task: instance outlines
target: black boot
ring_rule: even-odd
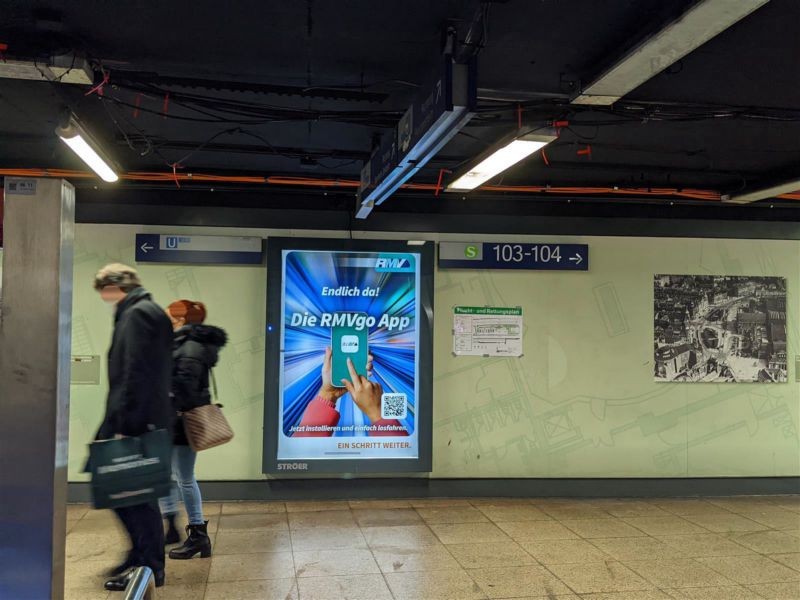
[[[165,520],[167,521],[168,525],[167,531],[165,533],[165,545],[171,545],[176,544],[180,542],[180,534],[175,525],[176,517],[173,513],[165,516]]]
[[[188,537],[181,547],[173,549],[169,553],[169,559],[186,560],[193,558],[196,554],[200,553],[201,558],[207,558],[211,556],[211,542],[207,532],[208,520],[201,525],[188,525],[186,529]]]

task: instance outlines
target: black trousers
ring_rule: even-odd
[[[117,515],[127,531],[131,541],[131,559],[138,566],[146,566],[152,569],[155,573],[163,571],[165,566],[164,532],[161,514],[157,503],[148,503],[115,509]]]

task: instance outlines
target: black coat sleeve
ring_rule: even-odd
[[[206,367],[199,359],[189,356],[176,357],[174,368],[172,387],[176,411],[182,412],[190,410],[204,404],[201,383],[204,371]]]

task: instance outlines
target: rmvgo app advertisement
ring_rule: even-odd
[[[418,458],[417,421],[418,328],[417,317],[419,309],[420,255],[411,253],[285,250],[282,254],[283,284],[282,296],[280,394],[278,460],[323,459]]]

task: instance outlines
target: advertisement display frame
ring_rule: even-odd
[[[296,238],[269,238],[266,243],[267,259],[267,301],[263,449],[262,472],[269,475],[301,476],[305,474],[418,473],[431,471],[432,459],[433,336],[433,301],[435,246],[433,241],[413,245],[402,241]],[[357,252],[414,254],[419,256],[417,293],[418,303],[416,318],[417,341],[416,350],[417,371],[414,426],[417,443],[417,456],[413,458],[375,458],[369,457],[303,458],[279,459],[279,437],[284,434],[279,403],[283,401],[281,387],[283,379],[284,309],[285,294],[284,265],[284,252],[292,250],[314,252]]]

